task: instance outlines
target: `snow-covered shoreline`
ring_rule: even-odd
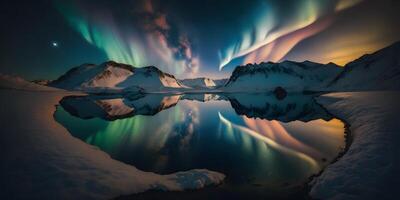
[[[312,183],[310,194],[311,198],[324,199],[391,199],[395,198],[396,190],[400,182],[399,169],[399,145],[400,141],[398,133],[400,130],[400,124],[397,116],[400,110],[399,99],[400,101],[400,92],[397,91],[363,92],[333,93],[323,95],[316,100],[328,109],[333,114],[349,123],[352,139],[352,143],[347,152],[336,162],[326,168],[321,175],[314,179]]]
[[[59,102],[65,95],[77,94],[60,90],[46,88],[40,92],[26,90],[0,89],[0,98],[1,112],[0,119],[2,130],[2,137],[0,141],[2,160],[0,167],[2,174],[0,180],[2,186],[1,199],[108,199],[123,195],[142,192],[152,189],[156,189],[172,191],[180,191],[186,189],[196,189],[221,183],[225,176],[221,173],[200,169],[166,175],[160,175],[153,173],[140,171],[134,167],[112,159],[108,155],[97,148],[89,145],[74,137],[63,127],[54,120],[53,115]]]
[[[1,174],[0,181],[2,185],[1,199],[108,199],[119,196],[143,192],[152,189],[171,191],[179,191],[187,189],[196,189],[211,185],[220,184],[225,177],[223,174],[206,170],[193,170],[166,175],[159,175],[154,173],[141,171],[130,165],[114,160],[96,147],[89,145],[74,137],[61,125],[56,122],[53,117],[57,105],[62,98],[69,95],[83,95],[79,92],[71,92],[30,83],[18,78],[7,76],[0,76],[0,125],[2,129],[0,142],[2,161],[0,165]],[[397,187],[400,183],[400,126],[398,118],[400,111],[400,91],[388,91],[370,92],[346,92],[325,94],[317,98],[317,102],[322,105],[332,114],[350,124],[352,143],[347,152],[336,162],[329,166],[317,177],[311,183],[310,197],[320,199],[394,199]]]

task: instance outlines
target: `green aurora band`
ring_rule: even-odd
[[[123,35],[117,28],[115,22],[112,17],[104,12],[101,16],[106,18],[99,20],[100,19],[90,20],[90,16],[85,16],[77,7],[71,3],[64,3],[58,2],[54,5],[69,23],[86,41],[100,49],[103,50],[109,60],[133,65],[134,66],[144,66],[145,54],[142,50],[141,45],[132,36],[127,39],[123,39]],[[129,35],[136,35],[129,31]]]

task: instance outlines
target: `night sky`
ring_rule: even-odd
[[[70,68],[85,63],[100,63],[109,60],[131,64],[137,67],[153,65],[180,78],[207,76],[213,78],[227,77],[237,65],[267,61],[293,60],[298,61],[309,60],[324,63],[333,62],[342,65],[366,53],[370,53],[394,42],[400,40],[400,1],[394,0],[265,0],[240,1],[224,0],[122,0],[110,1],[106,0],[64,1],[37,0],[33,1],[4,0],[0,3],[1,27],[1,46],[0,73],[18,75],[30,80],[35,79],[55,79]]]

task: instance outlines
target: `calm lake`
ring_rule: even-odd
[[[283,196],[298,192],[308,180],[310,176],[317,173],[335,159],[345,146],[344,125],[341,121],[332,117],[319,105],[314,100],[312,95],[291,94],[280,100],[272,94],[244,94],[135,94],[119,96],[98,96],[66,97],[60,103],[55,114],[55,119],[70,131],[72,135],[108,153],[112,158],[134,166],[142,170],[165,174],[197,168],[203,168],[224,173],[227,181],[221,186],[227,191],[254,190],[276,194],[284,192]]]

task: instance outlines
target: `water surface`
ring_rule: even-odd
[[[123,96],[101,96],[67,97],[62,100],[55,114],[56,120],[69,130],[72,135],[106,152],[113,158],[132,165],[142,170],[164,174],[197,168],[204,168],[227,174],[226,183],[221,187],[234,188],[255,188],[273,193],[285,191],[285,193],[295,192],[312,175],[317,173],[332,161],[344,148],[344,124],[331,116],[313,100],[313,95],[291,94],[279,101],[273,94],[182,94],[177,95],[155,94],[132,94]]]

